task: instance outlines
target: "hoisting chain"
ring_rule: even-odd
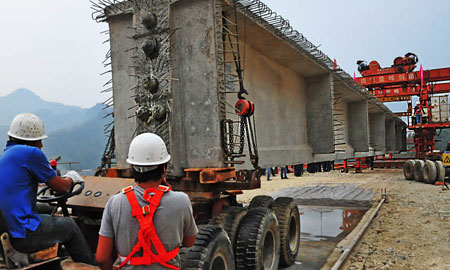
[[[233,155],[242,155],[245,147],[245,138],[247,138],[248,150],[250,158],[250,161],[255,169],[260,170],[258,163],[259,158],[257,149],[255,120],[253,112],[254,112],[254,106],[252,102],[247,100],[243,95],[248,95],[247,91],[244,87],[241,64],[240,61],[240,54],[237,20],[237,11],[236,4],[234,4],[234,10],[235,30],[236,34],[235,41],[237,54],[236,52],[229,31],[225,31],[229,34],[223,34],[228,36],[223,39],[228,38],[234,62],[239,83],[239,91],[237,92],[238,102],[236,105],[236,110],[239,116],[240,114],[239,123],[240,128],[239,131],[239,150],[236,154],[234,151],[235,139],[233,124],[234,125],[233,121],[229,119],[225,119],[224,126],[228,124],[228,130],[224,131],[228,133],[228,147],[225,148],[225,152],[232,161],[236,157]],[[227,22],[224,18],[223,22],[224,28],[227,28]],[[238,112],[238,107],[243,110]],[[253,122],[251,117],[253,114]]]

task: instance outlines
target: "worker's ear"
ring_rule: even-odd
[[[34,146],[40,149],[42,149],[43,145],[42,140],[39,140],[34,142]]]

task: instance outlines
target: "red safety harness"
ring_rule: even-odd
[[[132,216],[136,218],[140,225],[140,229],[138,233],[138,241],[129,254],[119,267],[119,270],[128,263],[132,265],[151,265],[155,263],[158,263],[170,269],[179,270],[178,267],[168,264],[169,261],[176,257],[179,251],[178,247],[171,251],[167,252],[156,232],[153,221],[153,217],[160,203],[161,199],[165,192],[166,192],[172,189],[166,186],[161,185],[156,188],[151,188],[144,191],[143,198],[150,203],[149,204],[141,208],[133,191],[133,186],[126,187],[122,191],[127,197],[132,209]],[[142,248],[143,252],[142,257],[132,257],[135,253],[140,251]],[[153,253],[151,248],[153,244],[157,254]]]

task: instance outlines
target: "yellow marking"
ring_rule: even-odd
[[[443,161],[443,165],[446,166],[450,166],[450,153],[444,153],[442,157]]]

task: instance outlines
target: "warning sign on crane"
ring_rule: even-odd
[[[446,151],[445,151],[442,156],[443,164],[445,166],[450,166],[450,152]]]

